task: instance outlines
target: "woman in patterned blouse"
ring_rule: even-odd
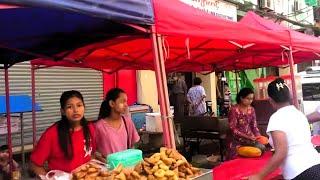
[[[257,144],[256,140],[260,133],[257,127],[256,116],[255,111],[251,104],[254,98],[254,93],[252,89],[248,88],[242,88],[237,95],[237,104],[231,107],[228,120],[232,136],[227,155],[227,160],[234,159],[237,155],[236,147],[243,145],[251,145],[260,147],[264,145],[260,144]]]

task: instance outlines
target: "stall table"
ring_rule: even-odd
[[[260,171],[267,163],[272,156],[272,152],[269,151],[264,153],[261,157],[257,158],[244,158],[240,157],[233,160],[227,161],[218,166],[213,169],[213,176],[214,180],[237,180],[245,178]],[[280,168],[279,168],[275,170],[275,171],[268,175],[266,179],[271,180],[275,180],[282,179],[281,172]]]
[[[208,169],[201,169],[202,173],[201,175],[193,179],[196,180],[212,180],[213,178],[212,174],[212,170]]]
[[[20,126],[21,144],[22,166],[23,170],[25,167],[25,154],[24,135],[24,130],[23,113],[30,112],[32,111],[32,101],[30,96],[26,95],[12,95],[8,98],[10,98],[10,112],[13,114],[19,114],[18,119],[19,117],[20,122]],[[5,96],[0,96],[0,116],[7,116],[6,111],[6,105]],[[40,111],[42,110],[39,104],[37,103],[36,102],[35,111]]]

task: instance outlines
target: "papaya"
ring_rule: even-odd
[[[245,157],[260,157],[262,153],[262,151],[258,148],[250,146],[240,146],[242,147],[238,147],[237,150],[238,155]]]
[[[256,140],[258,142],[264,145],[266,145],[270,142],[268,142],[268,138],[264,136],[258,136]]]

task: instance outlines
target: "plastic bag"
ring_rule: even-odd
[[[57,170],[52,170],[48,172],[45,177],[45,180],[68,180],[72,178],[71,174],[63,171]]]

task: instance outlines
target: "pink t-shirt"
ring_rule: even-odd
[[[129,148],[132,148],[135,143],[139,141],[140,138],[132,121],[130,117],[128,116],[124,116],[124,118],[126,122],[128,133],[126,130],[125,125],[122,120],[122,122],[119,129],[114,128],[109,125],[106,121],[102,119],[97,121],[95,124],[95,130],[97,146],[97,151],[106,156],[112,153],[113,153],[125,150]],[[127,144],[129,143],[129,147],[127,147],[128,145]]]

